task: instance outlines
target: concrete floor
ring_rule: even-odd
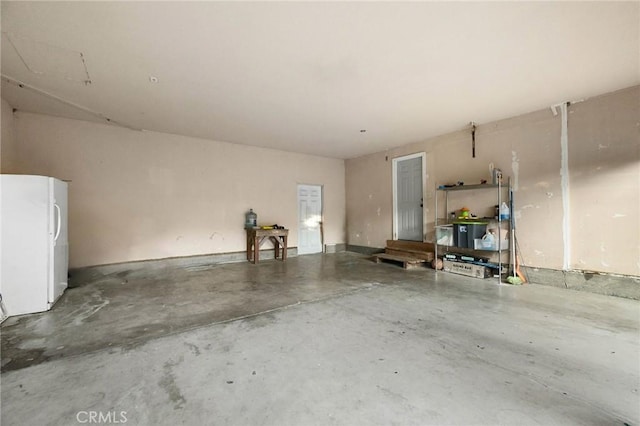
[[[516,287],[426,270],[407,271],[390,264],[375,264],[355,253],[292,257],[285,263],[269,261],[256,265],[244,263],[203,267],[138,269],[107,275],[95,274],[67,291],[51,312],[8,319],[2,326],[1,420],[3,425],[72,425],[99,419],[136,425],[179,424],[279,425],[336,424],[513,424],[640,425],[640,305],[637,301],[535,285]]]

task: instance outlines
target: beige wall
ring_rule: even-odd
[[[320,184],[324,189],[325,243],[345,243],[345,204],[344,161],[153,132],[134,131],[112,126],[20,112],[15,115],[16,136],[20,143],[19,155],[23,173],[48,175],[69,181],[70,219],[70,265],[74,267],[156,258],[241,251],[245,250],[244,214],[251,207],[257,212],[259,224],[285,224],[290,230],[289,246],[297,246],[297,183]]]
[[[476,158],[471,157],[471,137],[469,131],[461,131],[407,146],[346,161],[347,223],[347,244],[384,248],[386,239],[392,239],[392,158],[418,152],[427,152],[425,240],[433,241],[434,201],[436,185],[463,181],[469,185],[489,177],[488,166],[492,162],[512,178],[516,205],[517,235],[524,265],[562,270],[567,253],[570,268],[633,275],[640,275],[640,198],[640,158],[639,147],[640,87],[636,86],[569,106],[569,182],[567,195],[570,207],[569,224],[570,246],[566,252],[563,242],[563,189],[561,179],[561,115],[554,116],[549,109],[478,126]],[[452,194],[451,207],[458,209],[466,205],[481,216],[488,214],[495,203],[489,195],[462,193]]]
[[[569,157],[572,225],[571,230],[571,261],[574,268],[601,270],[616,272],[634,271],[635,276],[640,274],[640,90],[635,89],[608,96],[604,96],[593,101],[576,104],[571,108],[569,134],[570,148]],[[622,269],[625,262],[628,268]]]
[[[14,123],[13,108],[3,99],[1,99],[1,111],[0,126],[1,130],[0,143],[0,173],[17,173],[18,166],[17,163],[17,143],[14,132]]]

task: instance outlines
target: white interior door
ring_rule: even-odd
[[[50,262],[50,274],[48,294],[49,309],[57,299],[62,295],[68,284],[68,205],[67,184],[57,179],[50,178],[50,236],[53,246],[50,252],[51,257]]]
[[[425,179],[424,163],[426,162],[424,153],[393,159],[394,179],[394,231],[395,239],[402,240],[423,241],[423,182]]]
[[[308,185],[298,184],[298,215],[299,219],[298,234],[298,254],[303,254],[318,253],[322,252],[322,247],[321,228],[320,223],[322,219],[322,187],[319,185]]]

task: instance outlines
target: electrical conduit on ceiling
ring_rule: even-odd
[[[120,121],[117,121],[110,118],[101,113],[92,110],[88,108],[60,97],[51,93],[13,78],[4,74],[1,74],[1,78],[7,83],[11,84],[21,89],[25,89],[38,94],[54,100],[61,103],[94,116],[110,124],[130,129],[130,130],[141,131],[142,129],[127,124]]]

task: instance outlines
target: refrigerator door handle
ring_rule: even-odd
[[[61,231],[61,212],[60,208],[58,204],[54,203],[54,207],[56,208],[57,212],[57,229],[56,233],[54,237],[54,241],[57,241]]]

